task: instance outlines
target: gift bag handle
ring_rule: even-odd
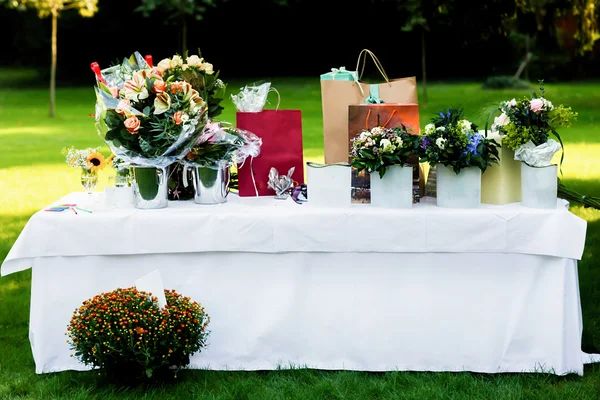
[[[390,81],[381,63],[378,59],[373,52],[367,49],[363,49],[359,54],[356,67],[356,71],[359,71],[361,64],[361,56],[362,58],[362,67],[358,76],[358,79],[361,79],[365,69],[366,63],[367,54],[371,56],[371,58],[374,62],[377,68],[387,83],[390,84]]]
[[[273,92],[275,92],[277,94],[278,98],[277,105],[275,111],[278,111],[280,104],[281,98],[280,94],[276,88],[272,87],[270,87],[268,92],[267,95],[268,97],[268,93]]]
[[[375,127],[386,127],[387,125],[392,119],[396,111],[397,110],[393,110],[393,111],[386,122],[382,125],[379,124],[380,120],[379,119],[379,113],[377,114],[376,119],[376,123]],[[365,130],[370,130],[369,125],[369,120],[371,115],[371,111],[369,108],[365,122]]]

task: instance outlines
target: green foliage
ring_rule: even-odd
[[[515,150],[524,144],[530,141],[537,146],[547,142],[551,133],[555,135],[562,145],[562,140],[556,130],[558,127],[569,127],[572,121],[576,119],[578,114],[572,111],[572,109],[563,105],[554,106],[550,101],[545,98],[545,91],[543,81],[540,81],[540,86],[541,94],[539,97],[535,92],[529,97],[524,97],[518,101],[514,99],[502,102],[499,108],[502,113],[500,118],[507,117],[506,121],[495,128],[504,136],[503,142],[510,148]]]
[[[101,368],[108,375],[120,378],[151,378],[158,371],[165,370],[172,366],[180,368],[190,363],[189,357],[205,347],[209,332],[206,329],[210,319],[200,304],[182,296],[173,290],[165,290],[167,304],[165,308],[159,307],[157,298],[134,288],[128,288],[100,294],[83,302],[82,306],[75,310],[67,330],[70,345],[75,357],[88,366]]]
[[[463,169],[469,167],[479,167],[484,173],[490,163],[495,163],[499,161],[498,143],[492,139],[485,137],[478,132],[476,125],[465,119],[463,109],[452,107],[442,111],[431,119],[431,123],[426,126],[424,130],[425,135],[423,140],[421,161],[429,163],[432,167],[439,164],[452,168],[457,175]]]
[[[483,89],[529,89],[531,85],[527,81],[515,78],[511,76],[489,76],[483,84]]]
[[[210,7],[214,7],[217,0],[141,0],[141,5],[134,9],[135,11],[143,13],[146,18],[155,11],[159,11],[165,15],[165,20],[169,20],[181,17],[182,16],[189,16],[194,18],[197,20],[202,20],[205,12]]]
[[[378,172],[382,179],[390,166],[398,165],[402,166],[410,162],[411,158],[418,157],[420,150],[421,139],[420,135],[413,134],[409,133],[405,125],[394,128],[389,128],[377,127],[370,130],[365,130],[357,137],[353,139],[350,155],[352,167],[356,168],[358,172],[365,170],[369,172]]]

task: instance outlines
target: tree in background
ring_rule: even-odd
[[[0,0],[1,3],[6,3],[9,7],[21,10],[30,9],[36,10],[40,18],[52,17],[51,49],[50,97],[49,117],[55,117],[55,104],[57,57],[57,29],[58,19],[63,12],[69,10],[77,10],[82,17],[91,17],[98,11],[97,4],[98,0]]]
[[[166,17],[164,23],[179,23],[181,29],[180,34],[181,54],[184,55],[188,49],[187,46],[187,24],[189,17],[198,20],[202,20],[208,7],[214,7],[218,0],[141,0],[141,4],[135,11],[142,12],[145,17],[156,11],[163,12]]]

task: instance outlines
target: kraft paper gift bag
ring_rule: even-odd
[[[302,136],[302,121],[301,110],[279,110],[279,103],[275,110],[263,110],[268,93],[276,90],[270,87],[270,82],[259,86],[246,86],[239,95],[231,95],[238,109],[236,116],[236,127],[253,133],[263,140],[258,157],[248,157],[243,164],[238,166],[238,184],[239,196],[273,196],[277,193],[268,186],[270,168],[275,168],[280,175],[287,175],[290,169],[294,168],[291,178],[298,184],[304,184],[304,170]]]
[[[370,50],[365,49],[360,52],[357,62],[356,71],[335,70],[330,73],[321,75],[321,88],[323,119],[325,163],[347,162],[348,156],[347,149],[348,127],[348,106],[353,104],[374,103],[418,104],[416,77],[411,77],[396,79],[389,79],[379,60]],[[377,84],[367,84],[359,81],[364,71],[367,55],[371,57],[385,82]]]
[[[359,104],[349,106],[348,117],[348,135],[346,141],[346,161],[351,162],[349,155],[351,148],[352,139],[356,137],[364,130],[369,130],[379,126],[389,128],[393,128],[403,125],[413,134],[420,134],[420,128],[419,109],[417,104]],[[370,176],[368,172],[362,170],[359,174],[355,169],[352,169],[352,203],[366,203],[370,202]],[[413,179],[413,202],[419,202],[424,185],[424,178],[417,155],[411,162],[414,170]]]

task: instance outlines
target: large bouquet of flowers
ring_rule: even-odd
[[[96,116],[96,123],[99,134],[106,141],[113,153],[122,160],[131,164],[164,167],[184,157],[187,153],[192,140],[202,132],[207,118],[207,104],[198,91],[187,81],[172,78],[165,79],[160,69],[150,66],[138,52],[131,57],[124,60],[123,64],[104,70],[97,76],[98,84],[96,88],[97,99]]]
[[[160,61],[157,65],[158,70],[162,73],[165,80],[185,81],[191,84],[192,88],[198,91],[203,99],[207,102],[208,118],[212,119],[220,115],[223,108],[220,104],[225,95],[226,87],[222,80],[218,78],[219,72],[214,72],[213,65],[207,62],[199,55],[184,56],[176,55],[171,58],[167,58]]]
[[[464,118],[464,110],[457,108],[450,108],[439,113],[439,115],[433,118],[431,123],[425,126],[422,147],[422,161],[427,161],[432,167],[439,164],[453,169],[456,174],[460,173],[461,169],[469,167],[478,167],[484,172],[490,163],[499,161],[498,149],[499,145],[495,140],[486,137],[478,132],[476,125]]]
[[[158,372],[167,371],[171,367],[180,368],[190,363],[190,356],[205,347],[209,333],[207,326],[210,320],[201,304],[179,294],[173,290],[164,290],[167,303],[165,308],[159,307],[157,298],[133,287],[100,294],[87,300],[74,312],[67,330],[68,340],[75,357],[86,365],[100,368],[107,374],[125,379],[145,377],[150,378]]]
[[[545,98],[545,91],[542,80],[540,83],[541,96],[534,93],[531,98],[525,97],[520,100],[513,99],[500,104],[499,108],[502,114],[495,118],[492,130],[500,133],[503,141],[510,149],[515,150],[515,159],[525,162],[532,166],[540,167],[550,165],[552,158],[556,152],[562,148],[562,141],[556,129],[560,127],[569,127],[577,115],[571,108],[563,105],[555,105]],[[550,134],[554,135],[559,141],[550,138]]]
[[[243,163],[248,156],[258,156],[262,140],[250,132],[230,127],[224,126],[218,123],[208,123],[202,134],[194,142],[189,152],[186,156],[184,163],[207,168],[217,169]]]
[[[380,178],[383,178],[388,167],[395,165],[403,166],[408,163],[410,159],[419,153],[421,142],[421,136],[417,135],[411,134],[404,125],[395,128],[391,128],[377,127],[370,130],[365,130],[358,136],[352,140],[352,146],[350,154],[351,164],[358,172],[365,170],[370,173],[378,171]]]

